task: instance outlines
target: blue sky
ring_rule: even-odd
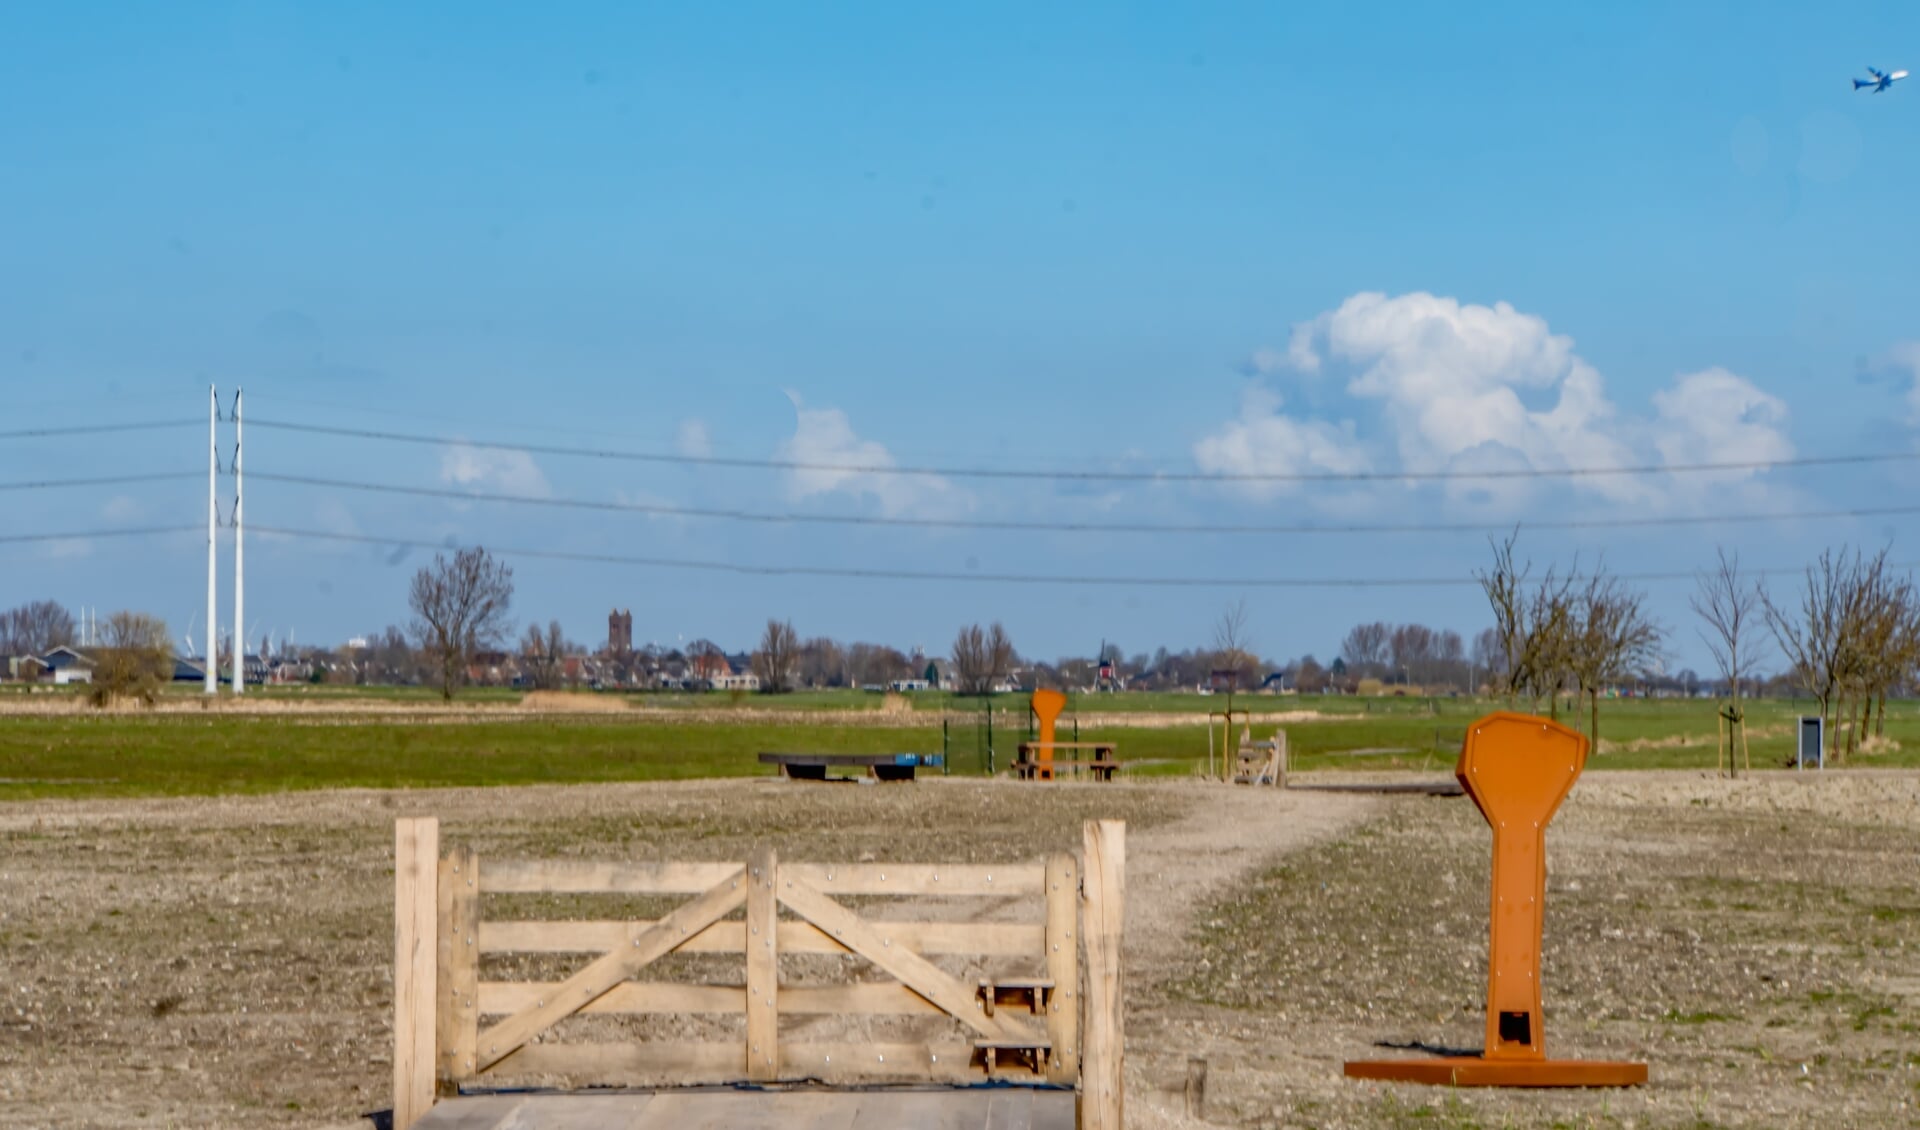
[[[1914,449],[1916,86],[1873,97],[1849,88],[1862,66],[1920,66],[1920,16],[1908,5],[1328,5],[683,7],[250,3],[14,6],[1,19],[0,429],[203,414],[207,384],[246,387],[251,418],[552,444],[955,466],[1299,473],[1640,464]],[[416,447],[250,430],[248,469],[553,497],[853,515],[1171,522],[1463,521],[1498,530],[1527,520],[1785,511],[1899,504],[1917,483],[1908,465],[1540,484],[1521,490],[1388,483],[1302,488],[800,475]],[[747,645],[768,615],[792,616],[800,631],[942,649],[963,622],[1002,618],[1023,650],[1044,655],[1201,644],[1223,605],[1245,596],[1262,653],[1328,657],[1353,621],[1414,618],[1470,634],[1487,619],[1474,589],[1302,590],[1009,585],[769,577],[520,559],[520,612],[598,642],[608,606],[632,607],[637,637]],[[247,491],[250,521],[291,528],[616,555],[910,570],[1176,577],[1463,577],[1486,556],[1480,535],[1151,536],[748,525],[410,498],[259,482]],[[323,642],[400,621],[416,550],[250,537],[249,626]],[[204,549],[185,536],[0,545],[0,599],[150,608],[184,628],[203,600]],[[1912,540],[1897,517],[1526,533],[1537,562],[1599,556],[1627,573],[1693,569],[1722,542],[1761,566],[1797,566],[1826,544]],[[39,534],[203,520],[204,483],[174,480],[109,488],[0,492],[0,527]],[[195,470],[205,441],[191,430],[64,441],[0,441],[0,479]],[[1680,661],[1703,666],[1681,583],[1649,584]]]

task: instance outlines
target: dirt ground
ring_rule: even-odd
[[[319,697],[308,699],[279,696],[218,697],[210,699],[188,694],[167,695],[151,705],[127,699],[104,708],[93,706],[85,696],[51,692],[0,696],[0,716],[94,717],[103,713],[132,716],[199,716],[290,717],[351,723],[367,719],[429,723],[492,722],[533,718],[571,717],[652,722],[893,727],[938,725],[946,713],[936,709],[918,710],[905,696],[889,693],[873,709],[828,709],[756,705],[662,706],[612,695],[543,691],[529,692],[516,702],[463,700],[448,704],[432,700],[384,700],[368,697]],[[1088,728],[1205,729],[1211,721],[1205,712],[1081,711],[1075,716],[1079,724]],[[1360,721],[1363,714],[1324,714],[1311,709],[1254,712],[1247,723],[1257,727],[1303,722]],[[952,710],[955,720],[977,721],[979,710]],[[1002,717],[1020,713],[1019,706],[1000,707]]]
[[[1127,937],[1129,1124],[1187,1127],[1178,1090],[1190,1054],[1210,1061],[1210,1126],[1915,1125],[1920,1071],[1920,774],[1856,773],[1721,780],[1684,774],[1595,774],[1582,783],[1554,828],[1546,978],[1549,1040],[1555,1054],[1648,1058],[1654,1083],[1640,1091],[1562,1095],[1469,1093],[1344,1081],[1341,1059],[1381,1055],[1380,1041],[1477,1047],[1484,976],[1487,834],[1468,801],[1228,789],[1182,781],[1037,789],[1008,782],[937,780],[897,787],[809,786],[771,780],[391,793],[351,791],[233,799],[43,802],[0,805],[0,1127],[359,1126],[360,1113],[385,1106],[390,1078],[391,822],[396,815],[438,814],[445,839],[472,842],[486,856],[727,859],[768,840],[787,858],[1014,861],[1077,845],[1082,819],[1129,821]]]

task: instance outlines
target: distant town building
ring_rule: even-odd
[[[43,678],[48,678],[57,685],[67,685],[73,683],[91,683],[94,665],[92,659],[68,646],[63,646],[53,649],[40,659],[47,673]]]
[[[632,616],[630,610],[614,610],[609,617],[608,640],[608,651],[613,654],[624,654],[633,651]]]

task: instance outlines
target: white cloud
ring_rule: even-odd
[[[1518,470],[1781,458],[1794,450],[1783,432],[1785,404],[1721,368],[1688,375],[1654,396],[1654,417],[1623,416],[1609,398],[1602,375],[1575,352],[1572,338],[1552,332],[1545,320],[1501,302],[1487,307],[1420,292],[1396,296],[1368,292],[1352,296],[1335,309],[1294,327],[1287,352],[1288,368],[1308,375],[1332,368],[1346,375],[1346,395],[1378,404],[1389,444],[1406,470]],[[1332,424],[1272,414],[1262,431],[1248,433],[1246,406],[1238,419],[1195,446],[1203,468],[1222,443],[1239,435],[1299,451],[1336,450]],[[1621,475],[1573,478],[1571,487],[1615,501],[1654,505],[1671,498],[1682,480]],[[1449,481],[1449,498],[1485,506],[1517,506],[1535,489],[1525,479]],[[1711,480],[1750,479],[1758,472],[1738,472]],[[1358,448],[1350,424],[1344,434],[1349,448]]]
[[[1250,386],[1244,394],[1239,416],[1195,445],[1193,455],[1200,469],[1211,474],[1246,474],[1291,475],[1320,472],[1350,473],[1368,470],[1368,458],[1356,439],[1351,421],[1340,424],[1289,417],[1281,413],[1282,397],[1260,386]],[[1237,485],[1252,497],[1270,497],[1296,489],[1299,484],[1282,481],[1254,481]]]
[[[103,517],[111,521],[122,522],[128,521],[141,515],[144,510],[136,499],[125,495],[117,495],[104,504],[102,511]]]
[[[1721,367],[1681,376],[1672,388],[1655,393],[1652,399],[1657,410],[1654,444],[1665,464],[1784,460],[1792,457],[1796,449],[1781,430],[1787,416],[1785,403]],[[1688,485],[1708,486],[1753,478],[1758,471],[1740,470],[1686,476]]]
[[[1283,370],[1289,366],[1291,359],[1287,352],[1271,347],[1262,347],[1255,350],[1247,358],[1241,367],[1247,375],[1269,375]]]
[[[1894,370],[1909,382],[1906,395],[1908,409],[1908,423],[1920,426],[1920,341],[1902,341],[1891,347],[1872,363],[1872,368],[1879,371]]]
[[[836,493],[874,498],[885,516],[949,513],[971,509],[971,497],[946,479],[935,475],[902,475],[889,470],[898,465],[886,447],[877,441],[860,439],[844,412],[836,408],[808,408],[797,392],[787,392],[797,414],[795,434],[778,447],[777,459],[809,465],[787,471],[788,494],[795,500]]]
[[[550,496],[551,488],[544,474],[530,455],[525,452],[482,448],[456,443],[442,450],[440,480],[445,483],[542,498]]]
[[[681,421],[676,432],[676,450],[682,455],[695,458],[703,458],[710,457],[713,449],[710,431],[707,424],[699,418],[688,418]]]

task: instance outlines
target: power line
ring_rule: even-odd
[[[287,484],[451,500],[769,524],[826,525],[1066,533],[1284,535],[1450,533],[1486,533],[1491,527],[1487,523],[1462,522],[1442,523],[1304,524],[1168,523],[945,518],[792,513],[576,499],[424,487],[254,471],[252,478]],[[1838,510],[1522,521],[1519,526],[1530,531],[1685,526],[1920,515],[1920,504]]]
[[[1007,573],[788,565],[756,565],[727,561],[494,547],[489,552],[505,557],[731,573],[740,575],[826,577],[847,579],[1120,587],[1334,589],[1474,587],[1481,583],[1474,577],[1323,578],[1122,576]],[[305,530],[253,525],[255,532],[295,538],[442,551],[473,548],[450,542]],[[1611,574],[1624,582],[1694,581],[1700,575],[1693,570]],[[1796,575],[1804,571],[1796,566],[1742,570],[1754,576]],[[1893,568],[1912,569],[1919,563],[1894,563]]]
[[[183,525],[89,530],[58,533],[26,534],[0,534],[0,543],[10,544],[101,539],[106,538],[150,536],[184,532],[204,532],[204,526],[187,526]]]
[[[12,491],[146,483],[157,481],[199,478],[205,475],[205,471],[185,471],[181,472],[167,472],[133,475],[120,475],[85,478],[0,482],[0,491]]]
[[[1177,588],[1358,589],[1473,587],[1480,583],[1476,577],[1361,577],[1325,578],[1131,576],[1041,574],[791,565],[754,565],[729,561],[495,547],[489,551],[507,557],[717,572],[755,576],[790,576],[922,582]],[[198,524],[85,530],[54,533],[0,535],[0,544],[40,543],[204,532]],[[454,543],[253,525],[254,532],[289,538],[443,551],[465,547]],[[1621,581],[1645,583],[1697,580],[1696,571],[1650,571],[1611,574]],[[1746,569],[1742,574],[1758,577],[1802,574],[1801,566]],[[1920,569],[1920,562],[1893,562],[1892,569]]]
[[[0,441],[17,439],[46,438],[171,429],[205,424],[205,419],[173,419],[111,424],[82,425],[50,428],[23,429],[0,432]]]
[[[959,478],[1156,482],[1411,482],[1581,478],[1657,474],[1687,474],[1873,464],[1920,460],[1920,451],[1803,457],[1777,460],[1741,460],[1662,465],[1602,467],[1356,472],[1192,472],[1172,470],[1130,471],[1017,468],[910,466],[714,456],[481,440],[269,420],[249,420],[253,426],[285,431],[432,446],[462,446],[476,449],[675,465]]]
[[[1360,579],[1315,579],[1136,577],[1001,573],[790,565],[753,565],[727,561],[573,552],[569,551],[490,547],[489,551],[499,556],[716,572],[758,576],[796,576],[878,580],[1159,587],[1266,587],[1270,588],[1365,587],[1402,587],[1477,584],[1471,579],[1436,578],[1380,580]],[[255,532],[284,536],[443,551],[468,547],[424,540],[311,531],[253,525]]]

